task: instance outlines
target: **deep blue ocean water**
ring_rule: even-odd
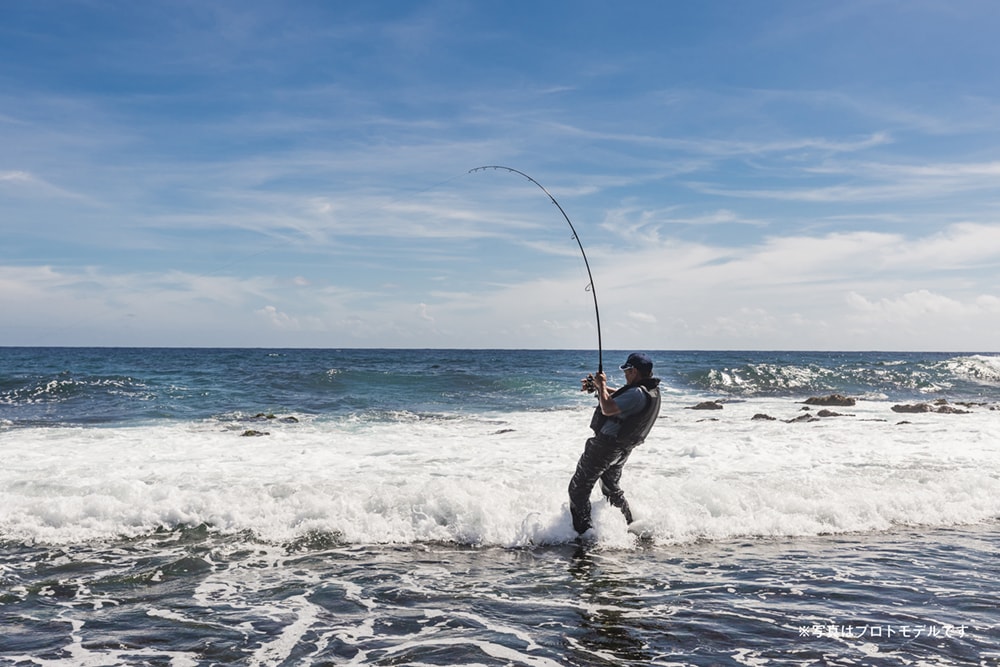
[[[639,519],[636,532],[594,492],[596,537],[579,544],[569,522],[565,490],[585,438],[594,398],[579,391],[579,380],[598,365],[595,351],[0,348],[0,665],[1000,665],[1000,564],[1000,356],[989,353],[891,353],[650,351],[665,389],[660,421],[627,465],[623,483]],[[855,399],[824,412],[803,402],[833,393]],[[604,366],[615,385],[627,351],[604,351]]]
[[[579,378],[596,369],[598,358],[596,352],[555,350],[335,350],[60,348],[0,348],[0,419],[20,424],[88,423],[123,424],[153,420],[199,419],[243,409],[301,411],[325,417],[394,411],[464,413],[502,409],[555,409],[578,404]],[[1000,392],[1000,357],[986,354],[924,353],[736,352],[655,351],[656,374],[674,390],[713,398],[804,397],[829,394],[906,400],[996,401]],[[627,351],[604,352],[606,372],[613,376]]]

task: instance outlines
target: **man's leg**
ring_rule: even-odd
[[[614,461],[600,477],[602,495],[606,497],[610,504],[621,510],[628,524],[633,523],[633,517],[623,491],[619,484],[623,469],[630,452],[622,451],[618,459]]]
[[[624,452],[611,441],[595,437],[587,440],[585,450],[579,460],[569,487],[570,508],[575,530],[580,534],[591,528],[591,511],[590,494],[596,483]]]

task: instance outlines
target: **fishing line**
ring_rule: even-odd
[[[586,267],[589,283],[586,289],[591,292],[593,298],[597,329],[598,347],[598,372],[603,372],[603,357],[600,318],[597,296],[592,274],[584,248],[574,226],[569,217],[553,195],[536,180],[523,172],[513,168],[499,165],[488,165],[470,169],[468,173],[483,171],[490,169],[494,170],[501,169],[522,176],[542,190],[559,210],[568,224],[573,234],[573,239],[577,242]]]

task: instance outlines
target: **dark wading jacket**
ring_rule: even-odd
[[[661,401],[659,388],[660,378],[645,378],[634,384],[621,387],[611,394],[612,399],[629,389],[638,386],[646,396],[646,404],[644,408],[636,413],[623,419],[617,416],[611,417],[605,416],[598,404],[591,421],[590,426],[596,435],[600,434],[601,429],[608,420],[613,420],[621,423],[616,440],[617,445],[632,448],[642,443],[649,433],[659,414]]]

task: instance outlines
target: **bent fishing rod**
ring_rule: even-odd
[[[483,171],[490,169],[494,170],[501,169],[522,176],[542,190],[559,210],[569,226],[581,252],[590,282],[586,289],[590,291],[593,298],[597,329],[598,345],[598,372],[603,372],[603,357],[599,309],[595,286],[587,257],[583,246],[574,226],[569,217],[553,195],[537,181],[525,173],[516,169],[499,165],[488,165],[470,169],[468,173]]]

